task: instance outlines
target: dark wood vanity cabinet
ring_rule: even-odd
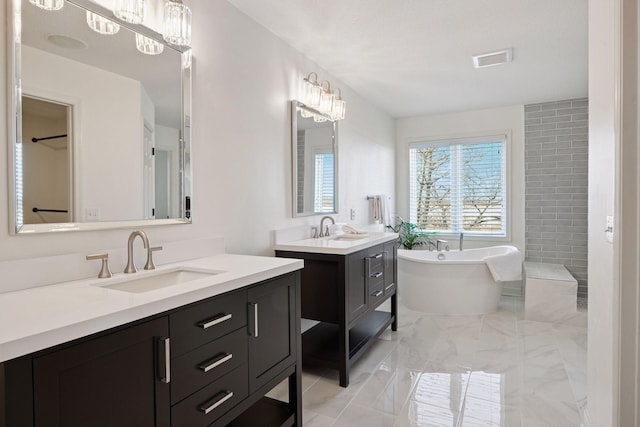
[[[320,322],[303,334],[303,359],[305,363],[318,364],[339,370],[340,386],[347,387],[349,383],[349,372],[351,365],[363,355],[377,337],[390,325],[395,332],[397,328],[397,246],[394,240],[345,255],[276,250],[276,255],[282,257],[304,259],[305,267],[302,272],[302,317]],[[381,304],[390,299],[390,311],[376,310]]]
[[[33,359],[33,380],[34,426],[47,426],[81,427],[88,426],[168,426],[168,408],[169,385],[161,380],[162,374],[156,361],[158,338],[167,337],[169,332],[167,318],[163,317],[134,326],[121,331],[65,348]]]
[[[294,272],[162,314],[0,364],[0,427],[29,426],[189,426],[300,426],[302,422],[300,355],[300,272]],[[289,385],[288,404],[263,396],[286,378]]]

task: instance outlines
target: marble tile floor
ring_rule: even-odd
[[[537,427],[547,426],[560,427],[581,426],[581,415],[586,405],[587,333],[587,312],[581,309],[572,319],[556,324],[523,320],[522,298],[502,296],[499,311],[487,315],[469,316],[424,315],[399,306],[399,328],[397,332],[385,331],[366,355],[352,367],[349,388],[340,388],[337,371],[307,366],[303,367],[303,418],[305,427],[390,427],[423,426],[461,427],[472,426]],[[269,394],[281,399],[287,394],[286,385],[282,384]]]

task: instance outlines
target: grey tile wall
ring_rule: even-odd
[[[564,265],[578,281],[578,296],[586,296],[588,287],[587,262],[587,206],[588,184],[588,98],[525,105],[525,217],[526,231],[525,256],[527,261],[559,263]]]

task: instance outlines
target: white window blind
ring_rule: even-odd
[[[417,224],[422,230],[457,233],[462,232],[483,235],[506,236],[506,212],[506,135],[493,137],[461,140],[413,143],[409,147],[410,173],[410,221]]]
[[[315,153],[314,200],[314,212],[333,212],[335,204],[334,201],[334,160],[333,153],[329,152],[325,153]]]

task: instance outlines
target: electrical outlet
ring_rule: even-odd
[[[356,212],[354,208],[351,208],[350,211],[350,220],[355,220],[356,214]]]
[[[606,238],[607,242],[612,243],[613,243],[614,225],[614,221],[613,216],[607,216],[606,219],[606,226],[605,230]]]
[[[95,221],[99,221],[100,219],[100,212],[99,208],[86,208],[85,212],[86,216],[86,220],[89,222]]]

